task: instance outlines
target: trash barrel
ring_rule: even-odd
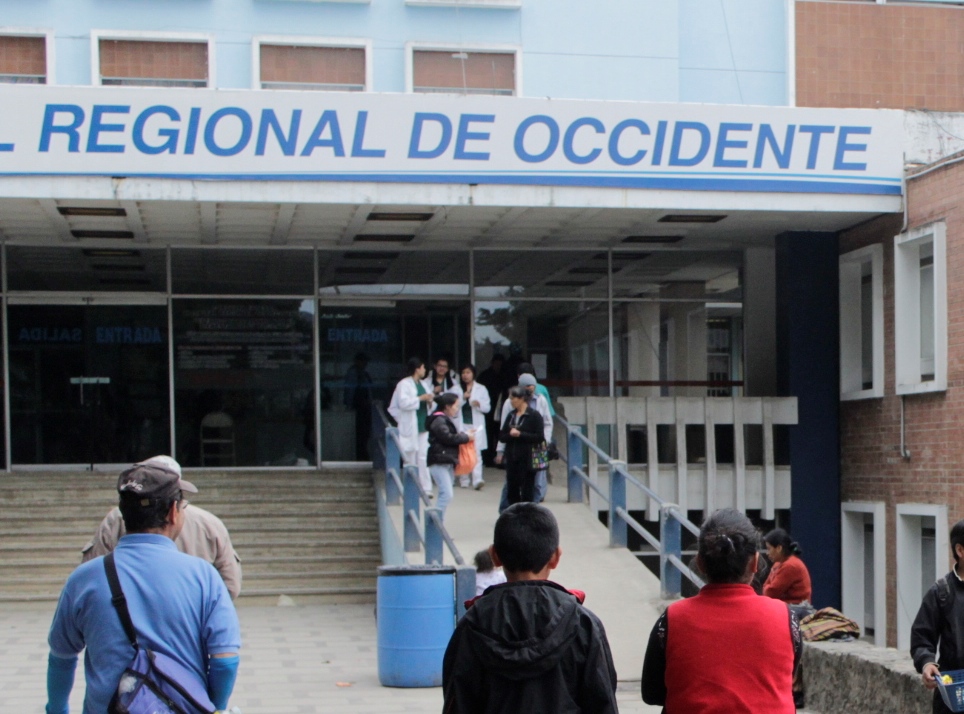
[[[377,632],[379,681],[384,686],[413,688],[442,686],[442,658],[455,626],[455,567],[440,565],[412,565],[408,566],[383,566],[378,568],[377,589]]]

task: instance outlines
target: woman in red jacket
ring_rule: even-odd
[[[799,628],[785,603],[757,595],[750,584],[759,564],[759,534],[744,514],[729,508],[714,513],[701,527],[698,545],[697,565],[708,581],[696,596],[672,603],[658,620],[649,638],[642,674],[642,697],[647,704],[664,705],[664,714],[794,714],[795,708],[790,686],[802,647]]]
[[[798,545],[785,530],[777,528],[771,531],[764,537],[768,557],[772,563],[772,567],[763,587],[763,595],[795,605],[810,602],[812,595],[811,581],[807,567],[800,558],[802,551]]]

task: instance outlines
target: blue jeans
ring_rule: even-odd
[[[454,465],[448,464],[434,464],[428,467],[432,478],[438,486],[438,499],[435,507],[441,510],[443,519],[445,511],[453,496]]]
[[[547,491],[547,469],[536,472],[534,488],[534,498],[536,503],[541,503],[545,498]],[[508,508],[508,483],[506,482],[502,489],[498,511],[501,513]]]

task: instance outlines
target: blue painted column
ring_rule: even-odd
[[[839,314],[838,239],[836,234],[793,232],[776,237],[776,267],[777,383],[779,396],[797,396],[799,424],[788,429],[792,479],[790,532],[803,548],[803,556],[811,575],[815,606],[841,608],[840,442],[839,419]]]

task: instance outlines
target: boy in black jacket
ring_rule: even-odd
[[[964,668],[964,565],[964,519],[954,525],[950,532],[950,543],[955,563],[954,569],[934,584],[924,596],[911,630],[911,653],[916,670],[921,673],[925,688],[936,690],[937,684],[935,677],[941,676],[940,670],[948,671]],[[939,714],[951,711],[944,703],[938,691],[934,691],[933,712]]]
[[[585,594],[567,590],[546,578],[561,558],[558,525],[552,513],[544,507],[527,501],[508,507],[497,521],[490,551],[494,564],[503,566],[508,582],[488,588],[482,595],[466,604],[469,608],[452,636],[443,661],[443,714],[517,714],[521,712],[551,712],[555,714],[608,714],[618,712],[615,696],[616,674],[603,625],[596,616],[581,604]]]

